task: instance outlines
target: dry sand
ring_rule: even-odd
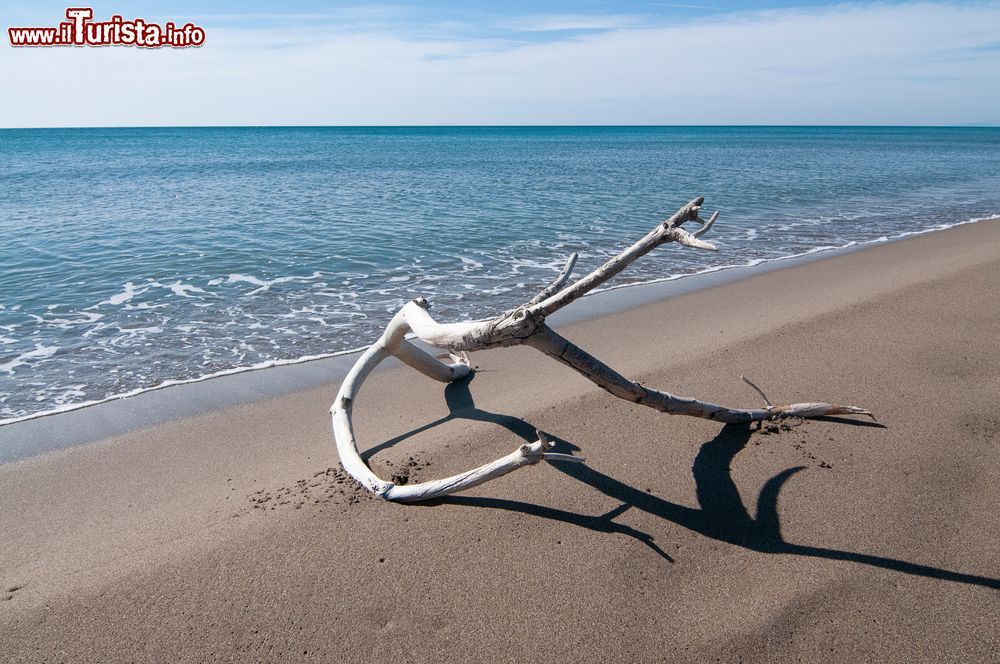
[[[338,471],[326,413],[337,384],[166,423],[118,437],[0,467],[0,661],[698,661],[1000,661],[1000,332],[1000,222],[983,222],[797,266],[572,325],[566,334],[627,374],[671,392],[754,406],[758,398],[738,378],[745,372],[777,401],[828,400],[871,407],[884,427],[841,421],[815,421],[757,431],[661,414],[612,398],[569,370],[525,348],[475,354],[474,380],[444,388],[407,369],[382,370],[368,381],[356,408],[356,429],[378,473],[424,479],[451,473],[509,452],[539,426],[588,459],[587,467],[541,464],[432,506],[399,506],[367,497]]]

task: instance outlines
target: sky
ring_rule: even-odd
[[[0,0],[0,78],[4,83],[0,127],[252,125],[748,125],[1000,125],[1000,2],[880,2],[822,3],[697,0],[675,3],[586,0],[485,2],[451,0],[392,4],[349,2],[119,2],[94,4],[95,20],[107,20],[112,14],[158,22],[195,23],[207,31],[203,47],[186,49],[115,47],[11,48],[7,27],[54,26],[65,17],[65,3]]]

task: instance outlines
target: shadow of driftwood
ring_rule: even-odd
[[[523,420],[512,416],[488,412],[476,407],[469,387],[476,374],[474,371],[465,378],[448,384],[443,391],[449,411],[448,415],[395,437],[361,453],[362,458],[367,462],[377,453],[392,447],[413,436],[453,420],[460,419],[487,422],[502,426],[527,442],[534,442],[537,438],[536,429]]]
[[[583,464],[567,463],[552,464],[558,470],[620,502],[620,506],[603,515],[593,516],[511,500],[461,496],[449,496],[431,504],[452,504],[508,510],[567,523],[599,532],[619,533],[636,538],[667,560],[674,561],[655,544],[651,535],[612,520],[633,507],[716,540],[764,553],[787,554],[852,562],[923,577],[970,584],[1000,590],[1000,579],[961,573],[886,557],[788,542],[783,538],[777,510],[778,496],[785,483],[804,466],[788,468],[769,479],[758,493],[755,516],[749,513],[730,475],[731,462],[750,440],[751,430],[747,425],[725,425],[716,437],[702,445],[693,465],[698,509],[677,504],[630,486]],[[527,441],[536,440],[535,428],[520,418],[488,412],[476,407],[469,388],[471,377],[446,386],[445,395],[450,414],[436,421],[390,440],[365,453],[366,458],[409,437],[453,419],[465,419],[495,423]],[[558,443],[555,450],[567,453],[579,449],[570,443],[549,434]],[[856,425],[873,424],[838,418],[826,418]]]
[[[818,416],[811,418],[814,421],[819,421],[846,424],[854,426],[877,428],[888,428],[883,424],[876,421],[861,420],[838,416]]]
[[[536,428],[521,419],[511,416],[489,412],[476,407],[469,386],[476,373],[472,373],[464,379],[448,384],[444,391],[446,403],[449,409],[448,415],[386,441],[362,453],[362,458],[367,462],[377,453],[394,446],[411,437],[452,420],[461,419],[492,423],[502,426],[527,442],[534,442],[537,438]],[[652,536],[631,527],[616,523],[612,520],[632,506],[624,504],[602,515],[592,516],[522,502],[459,497],[451,497],[421,504],[427,506],[438,505],[448,501],[457,504],[476,504],[481,506],[518,511],[534,516],[561,521],[599,532],[619,533],[632,537],[643,543],[664,559],[675,562],[670,556],[654,543]],[[562,449],[576,449],[565,441],[552,437]],[[472,503],[466,501],[486,501]]]

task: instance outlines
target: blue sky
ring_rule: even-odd
[[[156,21],[194,22],[207,30],[206,45],[198,49],[75,48],[13,49],[2,39],[0,66],[7,94],[0,108],[0,126],[283,125],[308,124],[1000,124],[1000,2],[753,3],[728,1],[654,2],[587,1],[479,3],[442,0],[416,4],[366,4],[355,2],[124,2],[94,5],[97,20],[116,14]],[[67,5],[48,2],[4,2],[0,4],[0,27],[56,25]]]

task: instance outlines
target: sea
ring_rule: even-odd
[[[0,130],[0,425],[67,410],[177,383],[352,351],[375,340],[398,307],[418,295],[427,298],[438,321],[488,317],[523,303],[555,276],[571,251],[580,253],[577,276],[595,268],[695,196],[706,196],[705,210],[721,212],[711,236],[718,254],[666,244],[614,279],[608,287],[663,280],[931,231],[1000,215],[1000,128],[776,127],[303,127],[299,128],[161,128]]]

